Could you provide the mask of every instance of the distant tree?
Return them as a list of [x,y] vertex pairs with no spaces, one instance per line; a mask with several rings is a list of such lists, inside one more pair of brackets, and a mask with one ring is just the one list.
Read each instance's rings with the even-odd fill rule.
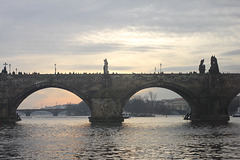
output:
[[145,102],[146,100],[147,108],[147,113],[153,113],[155,109],[156,103],[157,94],[152,93],[154,92],[149,91],[148,94],[147,93],[144,97]]
[[126,104],[124,108],[125,108],[126,111],[133,113],[145,113],[146,111],[146,105],[144,101],[141,96],[138,96],[134,97],[135,98],[129,100]]
[[81,101],[83,102],[81,102],[78,104],[67,104],[66,107],[67,111],[67,115],[80,116],[86,116],[90,115],[91,112],[90,109],[85,102]]
[[177,111],[173,108],[175,107],[170,107],[170,106],[165,104],[165,101],[157,100],[157,95],[150,91],[150,92],[143,97],[139,96],[137,96],[129,100],[124,107],[125,110],[134,114],[134,113],[139,114],[144,113],[157,114],[170,115],[174,113],[174,112],[178,112],[180,114],[186,114],[184,113],[188,111],[186,109],[185,111],[183,110]]

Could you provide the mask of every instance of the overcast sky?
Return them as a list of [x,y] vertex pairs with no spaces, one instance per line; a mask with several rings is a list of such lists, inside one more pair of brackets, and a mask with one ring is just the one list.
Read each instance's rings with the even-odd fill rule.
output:
[[54,64],[57,64],[57,71],[62,73],[77,72],[102,72],[103,59],[108,58],[110,72],[127,73],[145,73],[154,72],[155,66],[158,72],[161,63],[163,72],[185,72],[198,71],[198,66],[201,59],[205,59],[206,70],[210,68],[210,56],[215,55],[218,60],[220,72],[224,72],[239,73],[240,67],[240,4],[239,0],[135,0],[57,0],[23,0],[19,1],[13,0],[0,0],[0,54],[2,64],[6,62],[12,66],[11,71],[16,70],[26,72],[54,73]]

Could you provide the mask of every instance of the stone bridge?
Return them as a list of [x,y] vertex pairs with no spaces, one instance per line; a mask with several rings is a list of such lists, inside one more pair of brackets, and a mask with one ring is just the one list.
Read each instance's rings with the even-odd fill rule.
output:
[[49,74],[18,75],[0,74],[0,121],[14,121],[17,108],[24,99],[33,93],[41,89],[52,87],[64,89],[73,93],[79,97],[88,105],[91,110],[90,122],[123,122],[122,111],[124,106],[131,96],[143,89],[153,87],[159,87],[168,89],[175,92],[184,98],[188,103],[191,109],[191,117],[192,121],[221,121],[226,122],[229,120],[228,111],[228,107],[230,103],[237,94],[240,93],[240,74],[162,74]]
[[26,116],[30,116],[31,114],[31,113],[39,111],[44,111],[49,112],[53,114],[53,116],[58,116],[59,113],[68,110],[66,109],[47,109],[41,108],[43,109],[19,109],[16,111],[21,112],[26,114]]

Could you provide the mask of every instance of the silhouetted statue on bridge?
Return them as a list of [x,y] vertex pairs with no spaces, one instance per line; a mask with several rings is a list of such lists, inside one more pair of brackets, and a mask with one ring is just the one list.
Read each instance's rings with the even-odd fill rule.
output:
[[205,65],[202,63],[204,63],[204,59],[203,58],[200,62],[199,69],[199,73],[201,74],[205,73]]
[[104,64],[103,71],[104,69],[104,74],[109,74],[108,68],[108,64],[107,59],[104,59]]
[[214,56],[212,56],[211,59],[211,66],[209,70],[209,73],[212,74],[219,74],[219,69],[217,61],[217,58]]
[[8,64],[6,62],[2,65],[4,65],[4,69],[2,70],[2,74],[7,74],[7,70],[6,67]]
[[2,69],[2,74],[7,74],[7,71],[5,66],[3,70]]

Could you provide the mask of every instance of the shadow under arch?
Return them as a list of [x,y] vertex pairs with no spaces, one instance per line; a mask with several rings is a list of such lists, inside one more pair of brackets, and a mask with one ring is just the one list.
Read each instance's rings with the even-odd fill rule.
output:
[[38,83],[31,86],[26,89],[20,94],[16,97],[10,102],[10,105],[12,109],[10,112],[13,113],[15,113],[20,104],[22,103],[24,99],[25,99],[32,94],[37,91],[42,90],[40,89],[52,88],[56,88],[66,90],[74,94],[81,99],[87,104],[90,109],[91,110],[88,99],[83,95],[79,95],[81,94],[74,89],[74,88],[64,85],[60,83],[44,82],[40,83]]
[[126,93],[125,97],[124,97],[122,102],[122,106],[124,106],[131,97],[136,93],[141,90],[149,88],[156,87],[168,89],[180,95],[189,105],[192,111],[194,111],[194,108],[192,106],[195,104],[193,103],[198,103],[196,99],[192,93],[186,89],[178,85],[177,85],[170,83],[163,83],[159,84],[153,83],[149,83],[135,88]]

